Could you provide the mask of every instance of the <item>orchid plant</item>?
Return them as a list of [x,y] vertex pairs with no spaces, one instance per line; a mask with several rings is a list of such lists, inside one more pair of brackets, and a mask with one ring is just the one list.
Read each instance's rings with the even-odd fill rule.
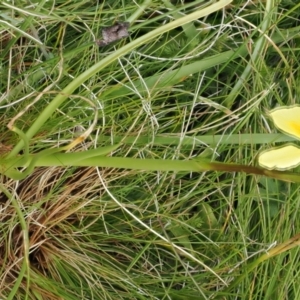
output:
[[[270,170],[274,170],[274,169],[282,171],[290,169],[296,167],[300,165],[300,148],[292,144],[288,144],[280,147],[267,150],[264,151],[259,155],[258,162],[260,166]],[[296,106],[292,107],[281,107],[270,112],[269,114],[277,128],[287,134],[300,140],[300,107]]]

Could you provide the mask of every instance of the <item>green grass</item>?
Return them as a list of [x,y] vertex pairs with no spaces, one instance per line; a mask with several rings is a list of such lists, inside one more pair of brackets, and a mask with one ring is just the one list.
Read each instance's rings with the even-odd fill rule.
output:
[[[85,1],[43,1],[33,5],[20,0],[0,3],[0,77],[1,140],[0,231],[0,299],[11,299],[296,299],[300,298],[299,271],[299,192],[298,184],[245,173],[220,171],[189,172],[193,159],[199,159],[256,166],[258,152],[292,139],[277,132],[266,113],[275,107],[299,103],[300,5],[295,1],[235,1],[224,8],[225,1]],[[101,37],[101,27],[111,25],[117,21],[130,21],[130,37],[100,49],[94,41]],[[85,158],[74,164],[64,161],[64,154],[58,152],[75,141],[75,159],[95,148],[113,158]],[[106,167],[114,157],[135,159],[117,167]],[[143,169],[143,159],[157,159],[152,168]],[[15,167],[24,166],[26,170],[7,170],[7,160]],[[51,166],[52,156],[61,161],[61,166]],[[82,136],[86,139],[79,145],[77,137]],[[172,171],[165,171],[163,161]],[[23,162],[19,166],[11,161]]]

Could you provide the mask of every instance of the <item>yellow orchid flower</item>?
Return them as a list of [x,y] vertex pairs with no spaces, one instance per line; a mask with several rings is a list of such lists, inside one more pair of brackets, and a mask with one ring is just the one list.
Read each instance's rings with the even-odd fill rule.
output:
[[[259,165],[265,168],[270,169],[285,170],[293,168],[300,165],[300,148],[290,144],[279,148],[264,151],[260,154],[258,159]],[[276,109],[270,112],[269,116],[270,115],[276,127],[287,134],[300,140],[300,107],[294,106],[296,107],[287,107]]]

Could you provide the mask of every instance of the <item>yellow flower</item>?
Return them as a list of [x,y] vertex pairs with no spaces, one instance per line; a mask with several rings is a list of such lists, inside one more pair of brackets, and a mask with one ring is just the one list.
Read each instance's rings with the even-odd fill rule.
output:
[[[270,169],[286,170],[300,165],[300,148],[293,145],[288,145],[278,148],[264,151],[260,154],[258,159],[259,165],[265,168]],[[270,115],[276,127],[281,130],[287,134],[292,136],[300,140],[300,107],[294,106],[296,107],[289,107],[281,108],[271,111]]]

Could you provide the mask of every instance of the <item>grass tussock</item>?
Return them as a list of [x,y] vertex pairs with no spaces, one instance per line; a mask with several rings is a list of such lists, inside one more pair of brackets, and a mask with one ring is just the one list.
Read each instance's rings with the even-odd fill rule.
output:
[[[298,281],[299,276],[299,189],[297,184],[242,173],[177,171],[173,172],[131,170],[143,159],[188,160],[198,157],[221,162],[257,165],[257,154],[271,145],[289,141],[290,137],[275,135],[276,129],[267,117],[267,111],[276,107],[299,103],[299,27],[300,7],[297,1],[235,1],[225,6],[225,0],[206,3],[202,1],[82,1],[42,1],[36,4],[1,2],[0,7],[0,108],[1,154],[0,214],[0,298],[7,299],[228,299],[298,299],[300,292]],[[5,159],[10,156],[17,160],[29,150],[30,155],[71,143],[89,128],[93,129],[82,143],[70,151],[76,152],[119,144],[108,156],[136,158],[135,165],[128,169],[89,167],[36,167],[23,179],[15,179],[5,176]],[[103,39],[102,28],[125,21],[130,23],[129,36],[100,47],[94,42]],[[6,128],[13,117],[15,126],[28,135],[28,150],[22,137]],[[204,11],[204,15],[195,15],[195,11]]]

